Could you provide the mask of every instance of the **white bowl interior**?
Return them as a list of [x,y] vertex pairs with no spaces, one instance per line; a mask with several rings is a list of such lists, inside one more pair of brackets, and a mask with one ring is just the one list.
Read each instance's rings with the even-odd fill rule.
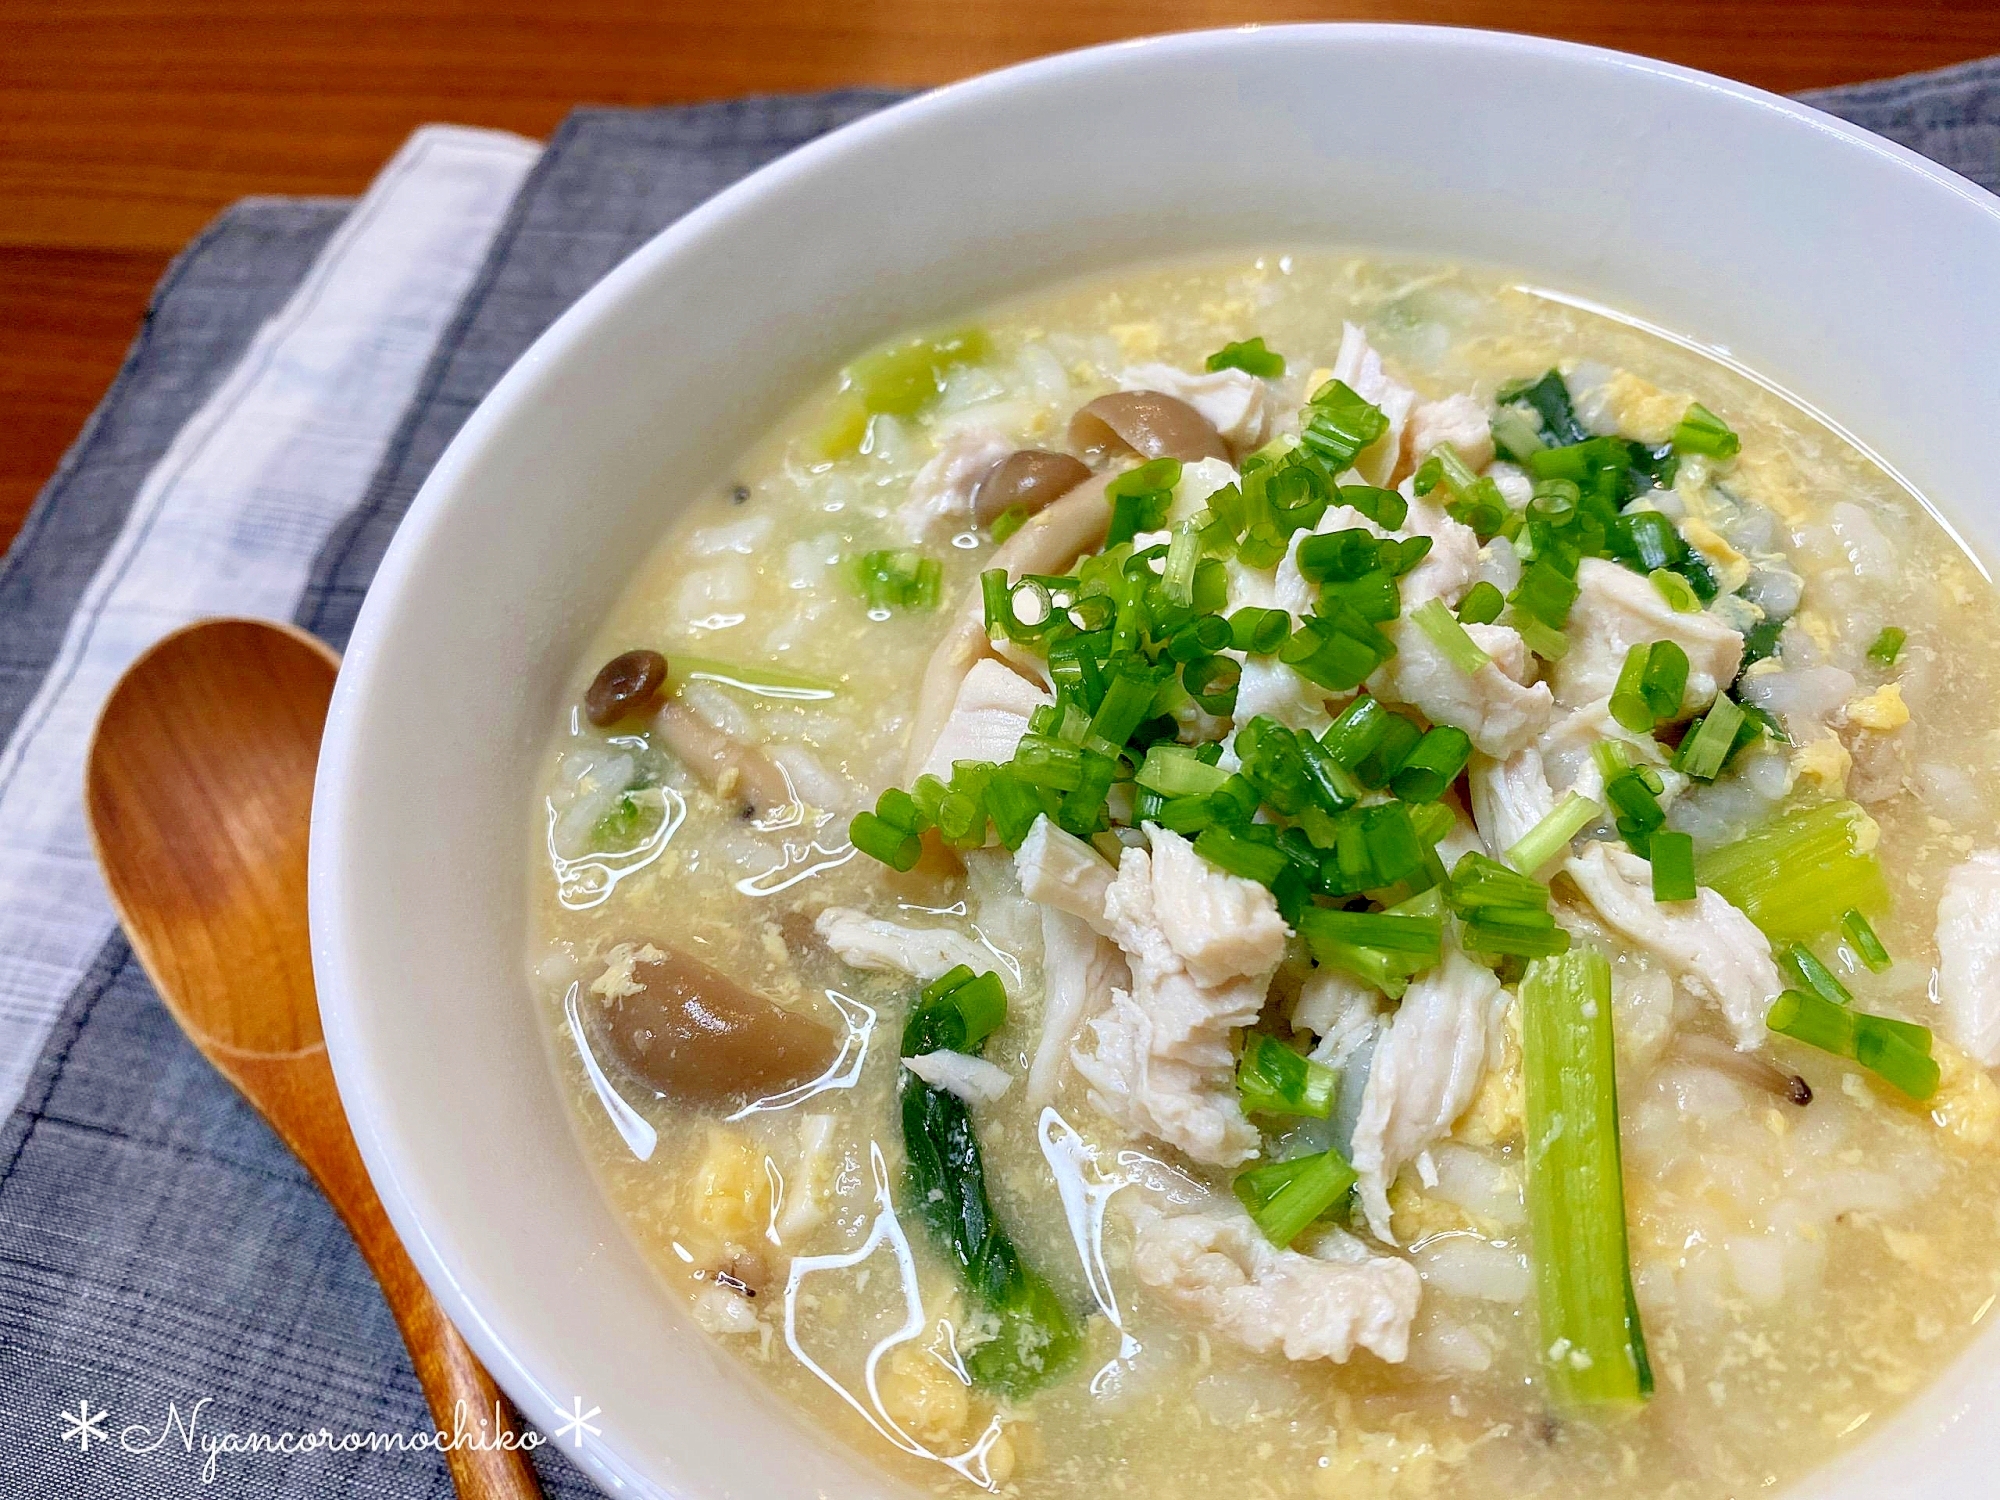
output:
[[[1936,501],[1979,552],[2000,554],[2000,527],[1989,504],[1991,395],[2000,389],[2000,202],[1904,152],[1777,99],[1663,65],[1526,38],[1411,28],[1313,27],[1200,34],[1052,59],[941,92],[809,147],[696,213],[635,256],[544,337],[472,419],[422,492],[369,598],[342,674],[324,752],[312,840],[317,975],[342,1092],[385,1201],[447,1307],[529,1415],[549,1424],[580,1398],[604,1432],[581,1455],[608,1485],[699,1499],[881,1495],[891,1486],[793,1418],[704,1337],[640,1261],[581,1163],[525,987],[523,927],[536,776],[567,679],[603,608],[669,523],[658,500],[715,482],[758,431],[847,354],[900,328],[966,312],[1022,287],[1109,265],[1237,244],[1336,243],[1487,261],[1699,336],[1832,414]],[[2000,1335],[1990,1334],[1942,1380],[1803,1493],[1958,1497],[1988,1486],[2000,1439],[1973,1415],[2000,1402]]]

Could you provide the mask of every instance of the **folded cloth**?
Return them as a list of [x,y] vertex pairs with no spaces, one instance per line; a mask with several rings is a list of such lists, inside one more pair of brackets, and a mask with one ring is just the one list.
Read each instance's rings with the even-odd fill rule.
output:
[[[112,925],[80,835],[75,788],[91,715],[113,675],[146,641],[191,615],[219,610],[289,616],[342,643],[381,553],[422,479],[471,409],[534,337],[620,258],[708,195],[787,149],[900,97],[878,90],[646,111],[579,111],[529,171],[523,144],[482,132],[422,131],[351,214],[326,202],[251,201],[227,212],[172,268],[116,384],[49,486],[0,574],[0,1105],[17,1102],[0,1137],[0,1391],[6,1392],[0,1495],[450,1496],[442,1460],[406,1445],[429,1419],[386,1309],[339,1223],[304,1173],[174,1029]],[[1810,98],[2000,188],[2000,64],[1986,62],[1923,77],[1818,93]],[[208,1484],[204,1443],[230,1433],[251,1441],[325,1429],[337,1444],[289,1452],[220,1453]],[[597,1493],[550,1446],[536,1460],[554,1495]],[[340,1446],[338,1439],[403,1434],[405,1445]]]

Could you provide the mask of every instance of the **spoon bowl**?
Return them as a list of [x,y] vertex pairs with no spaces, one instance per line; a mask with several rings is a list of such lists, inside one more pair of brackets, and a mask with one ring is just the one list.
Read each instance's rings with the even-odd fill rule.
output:
[[134,662],[112,691],[96,727],[86,763],[85,805],[95,852],[127,938],[170,1013],[195,1045],[258,1111],[310,1171],[348,1226],[379,1281],[408,1347],[439,1432],[464,1438],[445,1451],[460,1496],[527,1499],[541,1493],[515,1431],[511,1408],[433,1299],[388,1221],[354,1144],[325,1050],[312,972],[307,913],[307,840],[318,748],[339,662],[332,650],[302,631],[264,621],[224,619],[198,622],[162,639]]

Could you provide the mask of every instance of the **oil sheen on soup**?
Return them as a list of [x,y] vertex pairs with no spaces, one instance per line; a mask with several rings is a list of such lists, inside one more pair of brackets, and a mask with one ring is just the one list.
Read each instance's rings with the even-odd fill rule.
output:
[[1061,287],[863,354],[703,495],[660,494],[678,518],[579,663],[536,812],[533,980],[586,1149],[635,1240],[708,1331],[837,1438],[921,1488],[1031,1496],[1729,1496],[1784,1483],[1856,1439],[1957,1355],[1994,1300],[2000,1232],[2000,918],[1995,610],[1989,582],[1909,488],[1826,424],[1735,367],[1580,302],[1485,272],[1313,252],[1174,264]]

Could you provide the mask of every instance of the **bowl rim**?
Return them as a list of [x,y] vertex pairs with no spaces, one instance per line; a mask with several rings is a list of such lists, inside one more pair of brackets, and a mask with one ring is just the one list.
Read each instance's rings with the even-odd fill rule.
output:
[[[354,916],[341,876],[351,851],[342,818],[369,680],[396,644],[386,627],[392,600],[410,588],[426,538],[452,504],[475,455],[538,391],[547,368],[595,334],[660,266],[750,205],[885,137],[925,129],[932,120],[1031,85],[1118,68],[1126,58],[1212,54],[1274,38],[1348,49],[1416,43],[1432,48],[1484,51],[1501,60],[1525,58],[1641,76],[1753,107],[1785,128],[1807,128],[1860,152],[1895,162],[2000,224],[2000,197],[1925,156],[1801,101],[1678,64],[1585,43],[1490,29],[1385,22],[1306,22],[1169,32],[1119,40],[1037,57],[932,88],[829,131],[728,185],[635,249],[545,329],[477,404],[419,488],[377,568],[351,634],[330,704],[319,760],[310,836],[309,901],[313,955],[325,1041],[355,1140],[388,1216],[440,1305],[526,1419],[546,1432],[572,1419],[506,1329],[504,1309],[480,1307],[459,1277],[463,1258],[455,1239],[414,1184],[412,1144],[382,1129],[384,1092],[355,1019]],[[672,1495],[606,1432],[564,1450],[594,1481],[614,1491]]]

